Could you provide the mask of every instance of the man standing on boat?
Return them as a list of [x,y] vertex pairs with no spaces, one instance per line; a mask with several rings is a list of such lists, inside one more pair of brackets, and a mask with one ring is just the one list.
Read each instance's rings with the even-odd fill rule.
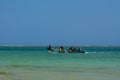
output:
[[52,50],[51,45],[48,46],[48,51],[53,51],[55,50]]

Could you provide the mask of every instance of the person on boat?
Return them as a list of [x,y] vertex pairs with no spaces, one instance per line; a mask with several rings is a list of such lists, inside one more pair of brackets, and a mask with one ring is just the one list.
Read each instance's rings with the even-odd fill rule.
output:
[[53,51],[55,50],[52,50],[51,45],[48,46],[48,51]]
[[76,48],[73,48],[73,52],[76,52]]
[[63,46],[61,46],[58,51],[60,52],[64,52],[65,51]]
[[82,48],[79,47],[78,50],[79,53],[85,53],[84,49],[83,51]]
[[69,52],[73,52],[74,50],[75,49],[71,46],[68,51]]

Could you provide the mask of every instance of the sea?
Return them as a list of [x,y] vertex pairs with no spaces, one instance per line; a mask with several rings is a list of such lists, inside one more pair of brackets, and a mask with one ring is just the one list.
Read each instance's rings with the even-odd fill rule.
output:
[[[47,50],[47,46],[0,46],[0,80],[120,80],[120,47],[118,46],[88,46],[80,47],[86,52],[85,54],[81,53],[67,53],[49,52]],[[54,47],[52,48],[56,50],[60,47],[58,45],[57,47]],[[67,49],[70,47],[64,47]]]

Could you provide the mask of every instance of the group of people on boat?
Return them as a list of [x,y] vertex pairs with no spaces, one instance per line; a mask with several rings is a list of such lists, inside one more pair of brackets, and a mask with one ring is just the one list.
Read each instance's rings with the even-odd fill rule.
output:
[[[65,50],[63,46],[61,46],[58,50],[57,52],[64,53],[64,52],[73,53],[85,53],[84,49],[83,51],[82,48],[79,47],[77,48],[71,46],[68,50]],[[54,52],[54,51],[51,46],[50,44],[48,47],[48,51],[50,51]]]

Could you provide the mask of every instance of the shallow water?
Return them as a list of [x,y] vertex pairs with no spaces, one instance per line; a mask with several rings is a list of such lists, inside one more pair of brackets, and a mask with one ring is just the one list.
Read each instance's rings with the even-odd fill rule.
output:
[[87,52],[86,54],[72,53],[71,54],[67,53],[51,53],[47,52],[46,47],[13,47],[8,47],[10,46],[5,47],[1,46],[0,49],[0,80],[120,80],[120,47],[83,47],[83,49]]

